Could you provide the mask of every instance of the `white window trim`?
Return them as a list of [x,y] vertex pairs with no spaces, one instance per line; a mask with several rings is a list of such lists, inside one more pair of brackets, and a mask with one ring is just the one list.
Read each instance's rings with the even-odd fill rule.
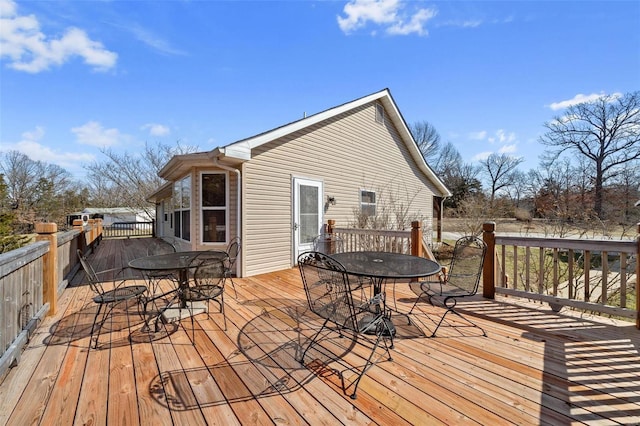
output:
[[[199,221],[200,225],[199,228],[200,240],[203,245],[213,246],[214,245],[225,245],[229,243],[230,239],[230,213],[229,209],[230,197],[230,189],[229,174],[227,171],[213,170],[204,170],[199,173],[198,179],[199,189]],[[206,174],[221,174],[225,175],[225,208],[213,207],[204,207],[202,204],[203,197],[202,196],[202,176]],[[226,222],[225,238],[225,242],[204,242],[204,210],[225,210],[225,224]]]
[[[363,205],[372,206],[374,206],[374,217],[376,213],[377,215],[377,194],[375,190],[368,189],[364,188],[360,188],[359,191],[359,195],[360,213],[363,213],[363,208],[362,210]],[[370,202],[364,203],[363,201],[362,194],[364,192],[368,192],[373,193],[375,198],[375,202],[373,203],[368,203]]]

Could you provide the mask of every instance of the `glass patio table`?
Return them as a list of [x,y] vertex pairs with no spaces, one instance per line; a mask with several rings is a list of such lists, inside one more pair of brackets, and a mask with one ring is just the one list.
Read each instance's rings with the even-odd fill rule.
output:
[[[209,259],[214,258],[218,258],[222,261],[228,257],[227,252],[210,250],[208,251],[186,251],[141,257],[130,261],[128,266],[134,269],[144,271],[152,271],[156,272],[161,271],[178,271],[178,287],[158,295],[154,295],[145,302],[148,303],[167,296],[173,295],[168,304],[159,311],[156,317],[156,331],[158,331],[158,319],[163,318],[169,321],[183,318],[185,312],[194,314],[202,312],[205,308],[203,302],[192,302],[192,304],[199,303],[204,306],[192,306],[188,310],[187,301],[182,297],[189,286],[189,270],[198,267],[197,257],[206,255]],[[175,308],[174,303],[179,301],[179,306]]]
[[330,255],[343,265],[348,273],[352,275],[371,278],[375,296],[381,293],[384,280],[389,279],[410,279],[426,277],[436,274],[441,270],[441,265],[434,261],[429,259],[400,253],[368,251],[362,251],[358,252],[346,252]]
[[397,313],[395,302],[395,280],[404,279],[414,279],[426,277],[437,274],[441,269],[441,265],[430,259],[400,253],[369,251],[362,251],[358,252],[346,252],[330,255],[336,260],[342,264],[348,274],[356,276],[370,278],[373,289],[372,301],[381,302],[386,314],[387,327],[394,336],[396,331],[395,326],[391,320],[391,313],[386,304],[386,297],[382,297],[382,288],[386,280],[394,280],[394,309]]

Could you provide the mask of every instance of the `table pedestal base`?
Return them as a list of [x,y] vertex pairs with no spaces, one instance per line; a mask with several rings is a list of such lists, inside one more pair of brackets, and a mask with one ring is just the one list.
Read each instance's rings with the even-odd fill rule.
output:
[[182,308],[176,307],[172,307],[168,308],[163,312],[162,316],[162,320],[166,323],[177,321],[182,319],[187,318],[192,315],[196,315],[202,313],[207,312],[207,302],[203,301],[193,302],[188,303],[189,307]]

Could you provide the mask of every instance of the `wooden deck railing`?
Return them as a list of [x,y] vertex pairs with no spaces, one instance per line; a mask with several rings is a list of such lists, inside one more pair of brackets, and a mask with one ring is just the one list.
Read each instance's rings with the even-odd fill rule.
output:
[[636,319],[636,327],[640,330],[640,263],[638,259],[640,251],[640,223],[638,227],[638,237],[634,240],[596,240],[538,237],[501,236],[495,234],[495,222],[484,223],[484,239],[488,246],[487,256],[483,273],[483,297],[493,298],[496,293],[546,302],[556,311],[565,306],[587,311],[606,314],[616,317]]
[[154,236],[154,221],[132,221],[130,222],[115,222],[109,225],[105,225],[103,228],[103,234],[104,238],[118,238],[127,237],[125,238],[148,236]]
[[78,262],[76,250],[90,250],[101,240],[102,222],[99,218],[83,226],[81,222],[73,231],[58,233],[56,223],[36,223],[37,242],[0,255],[0,378],[11,365],[18,361],[23,347],[27,343],[30,336],[45,315],[53,315],[57,311],[57,297],[66,287],[69,279],[75,273]]
[[328,220],[326,230],[329,235],[333,234],[343,239],[343,251],[383,251],[410,254],[417,256],[423,256],[425,253],[425,248],[423,242],[423,235],[421,222],[417,221],[412,222],[412,226],[411,230],[380,230],[353,228],[347,228],[335,227],[335,220]]

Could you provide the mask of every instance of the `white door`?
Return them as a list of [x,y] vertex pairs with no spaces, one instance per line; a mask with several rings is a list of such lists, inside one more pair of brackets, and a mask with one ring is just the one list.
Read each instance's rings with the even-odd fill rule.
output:
[[305,251],[313,249],[313,239],[320,233],[323,223],[323,208],[322,203],[323,189],[323,185],[321,181],[294,178],[294,194],[293,198],[294,212],[293,236],[294,244],[294,263],[297,262],[297,258],[299,254]]

